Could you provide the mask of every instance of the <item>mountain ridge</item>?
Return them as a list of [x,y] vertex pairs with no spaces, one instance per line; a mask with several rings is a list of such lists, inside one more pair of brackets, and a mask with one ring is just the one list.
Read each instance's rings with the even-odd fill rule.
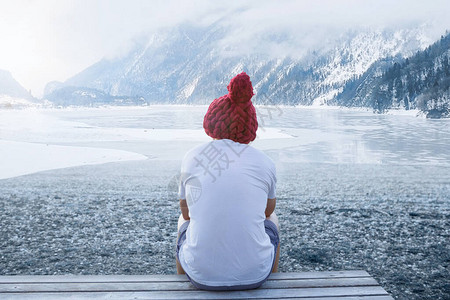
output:
[[0,95],[5,95],[18,98],[22,98],[28,100],[33,100],[34,98],[29,91],[26,90],[20,83],[15,80],[10,72],[6,70],[1,70],[0,68]]
[[347,82],[343,90],[333,101],[337,104],[349,106],[361,105],[371,107],[377,112],[383,112],[389,109],[419,109],[427,114],[427,117],[450,117],[450,33],[447,31],[446,35],[422,51],[418,51],[410,57],[399,59],[395,62],[383,67],[384,61],[379,61],[373,64],[371,68],[379,71],[375,73],[370,69],[362,75]]
[[0,108],[9,108],[26,107],[35,104],[39,101],[31,95],[30,91],[26,90],[19,82],[14,79],[12,75],[9,71],[0,69]]
[[[267,55],[257,54],[239,56],[230,54],[224,55],[229,50],[216,48],[226,36],[226,30],[217,23],[207,27],[198,27],[191,25],[179,26],[151,36],[148,40],[137,45],[125,56],[114,59],[104,59],[93,65],[59,85],[57,94],[52,89],[45,96],[48,100],[61,105],[73,105],[78,103],[105,104],[144,104],[161,103],[184,104],[206,104],[226,93],[226,86],[233,75],[245,71],[251,76],[255,91],[254,102],[258,104],[317,105],[331,104],[340,105],[335,99],[343,90],[347,83],[363,75],[378,61],[384,61],[387,68],[393,63],[410,56],[426,47],[430,39],[426,37],[426,27],[396,30],[355,30],[347,32],[336,39],[335,43],[321,49],[309,50],[301,58],[285,57],[274,58]],[[97,91],[96,97],[73,100],[69,99],[77,88],[81,90]],[[383,72],[383,68],[376,72]]]

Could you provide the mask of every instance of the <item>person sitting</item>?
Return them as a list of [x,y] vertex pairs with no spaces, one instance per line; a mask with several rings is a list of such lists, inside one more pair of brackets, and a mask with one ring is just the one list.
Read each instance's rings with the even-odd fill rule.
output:
[[227,88],[230,93],[212,101],[204,117],[203,126],[205,131],[213,140],[196,147],[187,152],[182,161],[179,191],[181,214],[178,221],[177,256],[177,273],[186,275],[195,287],[207,290],[240,290],[257,288],[265,282],[271,273],[277,271],[280,251],[279,226],[278,218],[274,212],[276,201],[276,170],[274,162],[263,152],[248,144],[255,139],[258,126],[256,111],[251,101],[254,94],[250,77],[244,72],[233,78]]

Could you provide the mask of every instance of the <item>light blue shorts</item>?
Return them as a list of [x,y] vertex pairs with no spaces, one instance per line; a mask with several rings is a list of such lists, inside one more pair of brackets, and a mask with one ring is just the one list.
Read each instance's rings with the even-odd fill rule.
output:
[[[253,284],[240,285],[228,286],[209,286],[201,284],[192,280],[186,272],[187,277],[194,286],[200,289],[207,290],[223,291],[226,290],[241,290],[254,289],[260,287],[267,279],[271,273],[267,274],[269,275],[261,281]],[[274,247],[275,253],[274,257],[271,270],[276,260],[276,252],[280,241],[279,238],[279,234],[276,225],[270,220],[266,219],[264,222],[265,230],[269,237],[271,242]],[[176,254],[179,261],[179,251],[186,239],[186,232],[189,225],[189,220],[180,226],[178,233],[177,247]]]

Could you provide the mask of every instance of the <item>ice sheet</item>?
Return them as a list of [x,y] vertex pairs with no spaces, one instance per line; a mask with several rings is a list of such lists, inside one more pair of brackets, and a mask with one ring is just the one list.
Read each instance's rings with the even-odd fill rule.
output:
[[[5,111],[0,111],[0,138],[8,140],[32,142],[43,143],[60,143],[112,141],[165,141],[184,140],[191,141],[195,140],[200,141],[207,141],[212,139],[204,133],[203,128],[193,129],[141,127],[135,128],[112,126],[95,126],[85,123],[77,121],[70,121],[57,118],[53,115],[39,110]],[[257,132],[258,139],[292,138],[292,135],[286,133],[280,128],[264,127],[260,127]],[[92,111],[78,111],[77,113],[81,116]],[[122,120],[126,120],[127,116],[121,116]]]
[[[53,169],[120,161],[144,159],[166,159],[182,157],[186,149],[179,147],[173,147],[175,142],[205,142],[212,139],[204,133],[203,128],[193,129],[141,127],[135,128],[111,126],[94,126],[88,123],[61,118],[67,111],[27,109],[25,110],[0,110],[0,179],[18,176]],[[288,139],[294,137],[279,128],[261,127],[257,132],[258,140],[279,139]],[[74,112],[81,118],[100,111],[84,109]],[[107,113],[126,111],[121,121],[128,119],[129,107],[122,110],[114,109],[110,110],[106,109],[100,112]],[[79,147],[80,145],[85,146],[92,144],[93,147]],[[151,144],[151,152],[145,151]],[[176,149],[168,151],[169,145]]]

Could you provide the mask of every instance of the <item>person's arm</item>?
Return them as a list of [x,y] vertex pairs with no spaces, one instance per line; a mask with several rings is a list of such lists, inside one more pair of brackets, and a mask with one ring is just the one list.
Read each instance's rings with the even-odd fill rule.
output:
[[276,198],[272,198],[274,199],[268,199],[267,201],[267,205],[265,211],[266,218],[267,217],[269,217],[274,211],[276,204]]
[[189,214],[189,210],[188,208],[186,199],[180,199],[180,207],[182,215],[185,220],[190,220]]

